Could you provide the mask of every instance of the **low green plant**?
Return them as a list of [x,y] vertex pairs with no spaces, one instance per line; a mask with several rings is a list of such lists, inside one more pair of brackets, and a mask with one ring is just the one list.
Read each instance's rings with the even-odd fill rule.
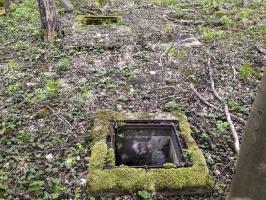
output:
[[241,77],[245,79],[246,80],[251,76],[254,74],[254,70],[253,69],[250,62],[243,62],[240,68],[240,73]]
[[232,20],[226,15],[225,15],[220,18],[222,22],[225,27],[229,27],[232,23]]
[[180,19],[181,18],[185,18],[183,17],[187,16],[187,12],[186,12],[180,8],[176,8],[174,14],[176,18]]
[[53,96],[57,93],[61,86],[61,85],[60,81],[56,80],[58,81],[52,80],[47,80],[45,84],[45,87],[43,88],[39,88],[35,90],[34,94],[35,98],[34,100],[36,100],[36,97],[38,101],[42,101],[46,100],[49,96]]
[[245,18],[247,18],[251,16],[253,12],[253,10],[249,9],[242,9],[237,15],[237,19],[240,19],[238,20]]
[[173,25],[169,23],[167,23],[164,28],[165,32],[167,33],[171,33],[173,30]]
[[152,198],[152,197],[151,193],[146,191],[147,190],[141,190],[143,191],[138,191],[137,196],[142,199],[145,200],[151,200]]
[[121,71],[123,76],[128,78],[133,77],[138,74],[134,71],[134,67],[132,66],[126,66],[124,67],[123,67],[122,71]]
[[167,102],[164,106],[164,110],[169,112],[172,111],[180,110],[180,107],[175,100],[174,100]]
[[89,196],[89,200],[95,200],[97,199],[93,196]]
[[218,121],[217,120],[216,126],[219,131],[223,133],[224,132],[228,129],[229,125],[229,123],[228,122]]
[[22,84],[18,82],[14,83],[16,84],[12,84],[7,87],[7,91],[10,95],[11,94],[15,92],[20,88],[21,88]]
[[47,89],[48,94],[53,95],[55,95],[58,91],[61,86],[61,85],[60,81],[56,80],[58,81],[52,80],[47,80],[45,85],[46,91]]
[[44,181],[40,180],[35,180],[37,181],[32,181],[29,186],[29,191],[32,192],[36,192],[40,191],[44,189],[44,185],[45,185]]
[[40,101],[44,101],[48,96],[48,95],[46,91],[47,90],[41,89],[43,88],[40,88],[36,89],[34,93],[36,98]]
[[8,69],[11,70],[17,70],[21,67],[20,66],[17,62],[16,60],[13,60],[9,61],[8,65]]
[[97,43],[95,47],[95,51],[98,53],[103,53],[104,52],[104,48],[103,44],[99,43]]
[[224,31],[220,30],[217,31],[209,28],[208,27],[204,27],[202,31],[203,31],[203,35],[202,37],[205,42],[210,42],[223,36],[224,35]]
[[182,50],[176,49],[178,48],[172,47],[174,48],[171,48],[169,52],[169,56],[172,57],[177,58],[177,59],[182,61],[183,60],[187,59],[188,56],[186,52]]
[[58,69],[58,70],[62,71],[66,71],[70,69],[71,69],[71,63],[70,59],[66,58],[62,58],[64,59],[60,59],[57,64],[56,66]]

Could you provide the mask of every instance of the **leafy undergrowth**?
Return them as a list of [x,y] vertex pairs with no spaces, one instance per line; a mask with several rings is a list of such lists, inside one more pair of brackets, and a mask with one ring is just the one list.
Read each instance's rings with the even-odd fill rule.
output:
[[[120,1],[112,1],[107,9],[123,16],[123,22],[119,24],[106,24],[101,26],[77,27],[74,23],[74,15],[78,13],[61,15],[65,37],[52,46],[42,41],[39,29],[40,24],[36,1],[26,0],[23,4],[12,5],[10,16],[0,17],[0,166],[0,199],[94,199],[87,194],[86,183],[87,166],[90,154],[89,132],[93,113],[98,109],[107,108],[119,111],[136,111],[161,112],[164,108],[180,110],[188,115],[193,126],[195,139],[203,150],[212,174],[216,182],[213,192],[205,196],[184,196],[179,198],[188,199],[224,199],[230,184],[236,159],[233,149],[233,139],[223,113],[207,108],[191,91],[188,84],[192,82],[208,101],[216,105],[220,104],[212,95],[210,91],[207,63],[208,57],[212,55],[212,64],[217,91],[228,101],[230,111],[246,119],[253,101],[265,63],[263,59],[265,52],[265,17],[264,4],[260,2],[250,4],[243,8],[232,1],[211,1],[203,0],[198,3],[181,3],[177,4],[173,1],[140,1],[136,2]],[[150,199],[151,195],[141,190],[139,193],[120,198],[137,198]],[[237,121],[233,121],[241,137],[244,126]],[[198,45],[191,45],[186,39],[196,40]],[[165,52],[174,44],[166,58]],[[153,198],[163,199],[160,194]]]

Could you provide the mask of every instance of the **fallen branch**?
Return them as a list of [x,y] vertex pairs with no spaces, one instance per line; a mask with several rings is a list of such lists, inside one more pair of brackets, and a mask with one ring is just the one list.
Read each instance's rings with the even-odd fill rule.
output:
[[[195,88],[191,82],[190,87],[191,89],[200,100],[208,106],[218,111],[223,112],[223,110],[208,102]],[[243,118],[237,116],[233,114],[231,114],[231,117],[237,120],[241,123],[245,125],[246,123],[246,121],[242,119]]]
[[191,82],[190,87],[192,90],[200,100],[204,102],[206,105],[216,110],[219,110],[220,112],[220,109],[207,101],[195,88]]
[[66,119],[55,111],[55,110],[50,107],[51,106],[46,105],[46,107],[52,111],[54,115],[56,115],[62,122],[66,124],[72,129],[73,129],[73,127],[70,123],[70,121],[69,123],[67,119]]
[[234,139],[235,152],[236,151],[238,155],[240,150],[240,145],[238,135],[236,131],[232,121],[231,118],[228,107],[228,106],[225,102],[224,107],[224,109],[226,116],[228,122]]
[[211,89],[214,95],[219,101],[223,103],[224,107],[224,111],[226,115],[227,123],[228,121],[234,140],[234,144],[236,153],[239,154],[240,147],[238,135],[236,131],[233,123],[231,119],[231,116],[229,111],[228,106],[226,102],[218,93],[215,88],[215,86],[213,78],[213,71],[211,65],[211,56],[210,58],[209,56],[208,61],[209,76],[211,84]]
[[211,89],[214,95],[217,99],[223,103],[225,103],[225,100],[221,97],[220,96],[217,91],[216,91],[214,82],[212,74],[213,74],[213,71],[211,67],[211,59],[209,56],[208,60],[208,64],[209,76],[211,84]]

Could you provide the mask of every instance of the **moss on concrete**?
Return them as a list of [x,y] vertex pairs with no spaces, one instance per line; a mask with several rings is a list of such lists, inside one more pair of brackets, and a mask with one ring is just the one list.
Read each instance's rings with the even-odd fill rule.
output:
[[179,125],[181,132],[180,134],[187,146],[187,150],[192,162],[192,167],[174,168],[172,163],[165,164],[165,168],[159,169],[150,169],[132,168],[125,166],[115,167],[115,157],[113,149],[107,149],[106,141],[106,137],[109,133],[109,126],[111,121],[120,121],[132,119],[155,119],[157,114],[143,113],[136,113],[130,114],[113,112],[109,110],[100,110],[95,115],[94,126],[91,133],[94,145],[92,148],[92,155],[90,161],[89,168],[88,183],[89,193],[96,195],[99,195],[109,193],[128,193],[140,190],[169,192],[172,193],[199,193],[210,190],[213,183],[208,171],[207,165],[205,160],[203,154],[192,137],[189,124],[185,115],[177,112],[173,112],[172,115],[179,121]]
[[176,168],[175,167],[177,166],[173,163],[166,163],[162,166],[166,169]]
[[87,25],[98,25],[109,24],[113,24],[121,22],[122,18],[123,17],[118,16],[114,16],[100,15],[99,16],[93,15],[78,15],[75,20],[78,24]]
[[106,0],[95,0],[95,6],[99,8],[103,8],[106,3]]
[[92,152],[89,164],[89,168],[90,170],[97,169],[103,169],[105,165],[105,163],[107,152],[107,145],[105,141],[103,140],[102,140],[98,142],[92,147]]
[[110,148],[109,148],[107,153],[106,160],[106,166],[109,167],[114,167],[115,165],[115,153],[114,149]]

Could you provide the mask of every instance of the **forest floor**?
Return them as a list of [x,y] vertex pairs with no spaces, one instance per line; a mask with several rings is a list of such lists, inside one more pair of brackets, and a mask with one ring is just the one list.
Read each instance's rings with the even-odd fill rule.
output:
[[[122,21],[117,24],[104,24],[100,26],[82,26],[74,20],[82,12],[67,13],[59,12],[65,36],[54,45],[49,45],[41,40],[39,15],[36,3],[32,0],[26,0],[22,4],[12,5],[10,15],[0,17],[0,199],[95,199],[88,196],[86,189],[86,177],[90,151],[89,135],[94,111],[106,108],[117,111],[132,112],[138,111],[155,112],[168,111],[172,109],[186,113],[193,128],[193,136],[203,151],[215,183],[213,190],[209,195],[168,197],[170,199],[224,199],[229,189],[237,158],[234,148],[233,138],[223,111],[218,111],[205,105],[192,91],[190,86],[191,82],[207,101],[222,109],[222,104],[212,95],[208,68],[208,59],[212,69],[216,90],[228,103],[231,112],[246,120],[256,93],[265,64],[265,37],[266,33],[265,20],[265,3],[252,3],[243,8],[227,1],[219,1],[215,3],[205,0],[194,3],[177,3],[173,0],[143,1],[131,1],[111,0],[104,9],[104,13],[122,16]],[[235,119],[232,119],[240,138],[245,126]],[[133,194],[114,199],[136,199],[137,195]]]

